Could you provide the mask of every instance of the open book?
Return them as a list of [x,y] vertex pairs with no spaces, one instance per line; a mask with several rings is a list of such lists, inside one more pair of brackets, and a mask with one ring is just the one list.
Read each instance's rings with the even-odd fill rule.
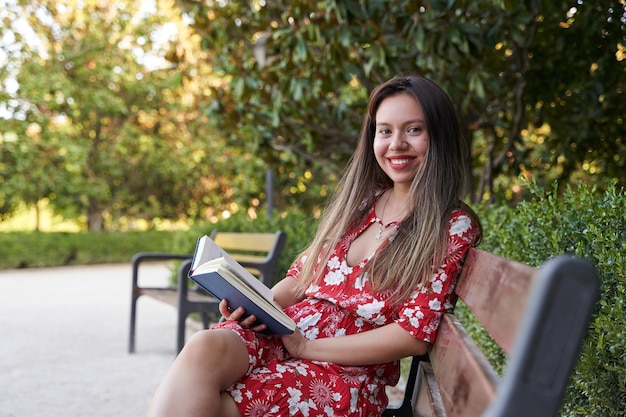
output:
[[211,239],[207,236],[202,236],[198,241],[189,274],[189,278],[195,282],[202,288],[220,300],[227,299],[231,308],[243,307],[247,313],[255,316],[259,322],[267,326],[266,334],[292,334],[296,327],[295,322],[285,314],[281,307],[274,302],[271,290],[230,256]]

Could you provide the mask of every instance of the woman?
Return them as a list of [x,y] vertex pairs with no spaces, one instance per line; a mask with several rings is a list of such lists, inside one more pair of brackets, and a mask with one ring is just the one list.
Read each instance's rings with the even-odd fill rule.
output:
[[464,255],[480,238],[480,225],[472,210],[461,202],[465,190],[468,159],[468,150],[461,134],[453,105],[444,91],[433,82],[417,76],[400,76],[383,83],[371,95],[358,146],[336,193],[326,210],[313,241],[273,290],[275,300],[297,324],[299,331],[287,336],[266,336],[259,333],[265,326],[254,326],[255,317],[243,318],[243,308],[230,310],[226,300],[220,302],[220,311],[228,320],[193,336],[178,357],[155,395],[150,416],[379,416],[387,405],[385,386],[396,384],[399,377],[399,358],[424,354],[435,337],[442,313],[455,305],[453,291]]

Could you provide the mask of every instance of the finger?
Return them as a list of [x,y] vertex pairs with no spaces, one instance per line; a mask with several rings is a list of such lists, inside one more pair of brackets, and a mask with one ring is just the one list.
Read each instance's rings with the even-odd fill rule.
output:
[[243,319],[245,315],[245,310],[243,307],[239,307],[235,309],[229,309],[230,313],[229,320],[237,321],[242,322]]
[[252,328],[255,324],[257,320],[255,316],[253,315],[251,315],[240,321],[240,322],[244,327],[248,327]]
[[266,330],[267,328],[268,327],[264,324],[261,324],[253,327],[251,327],[251,331],[252,330],[256,332],[262,332]]
[[228,300],[224,299],[220,301],[219,306],[219,310],[223,317],[227,319],[227,320],[230,319],[231,314],[231,310],[228,306]]

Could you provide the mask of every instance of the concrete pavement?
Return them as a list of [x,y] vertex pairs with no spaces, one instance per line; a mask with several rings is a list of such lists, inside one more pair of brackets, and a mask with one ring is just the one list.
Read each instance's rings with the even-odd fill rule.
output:
[[[129,264],[62,267],[0,271],[0,417],[136,417],[145,415],[151,396],[175,357],[175,328],[176,312],[173,307],[146,297],[139,299],[136,347],[136,354],[127,354],[130,301],[131,268]],[[160,263],[142,265],[140,271],[142,283],[162,284],[167,282],[170,272],[168,264]]]
[[[151,397],[175,357],[176,308],[147,297],[138,300],[136,346],[136,353],[127,354],[130,305],[131,265],[125,264],[62,267],[0,271],[0,417],[136,417],[145,416]],[[164,263],[143,263],[140,269],[140,282],[144,285],[165,285],[169,279],[171,266]],[[402,390],[388,388],[389,400],[401,402]],[[189,323],[187,337],[200,326]]]

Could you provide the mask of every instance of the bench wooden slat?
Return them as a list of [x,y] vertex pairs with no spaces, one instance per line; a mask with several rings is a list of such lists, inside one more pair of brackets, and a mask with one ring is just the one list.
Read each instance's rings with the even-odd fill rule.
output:
[[508,354],[513,344],[517,329],[526,304],[528,293],[537,272],[535,268],[500,257],[478,249],[472,248],[468,253],[457,285],[456,292],[497,343]]
[[141,295],[146,295],[150,297],[170,305],[177,306],[178,301],[177,298],[177,293],[175,287],[168,291],[164,289],[158,288],[142,288],[140,292]]
[[495,396],[495,388],[498,382],[498,378],[482,352],[475,344],[456,317],[451,314],[445,314],[442,320],[437,339],[429,354],[431,364],[434,377],[438,382],[438,389],[447,417],[471,417],[480,416]]
[[[221,231],[215,235],[214,241],[221,247],[232,255],[231,251],[269,252],[274,246],[276,239],[276,234],[272,233],[245,233],[223,232]],[[264,257],[260,257],[262,262],[265,258]]]
[[[456,292],[483,326],[509,355],[505,372],[502,378],[497,377],[488,361],[453,314],[444,314],[437,338],[429,352],[429,362],[422,357],[413,357],[419,362],[415,387],[410,398],[413,416],[460,417],[552,417],[556,416],[597,300],[599,289],[599,276],[593,265],[586,261],[567,256],[561,256],[545,262],[539,270],[477,249],[471,249],[466,258]],[[397,414],[401,417],[412,417],[411,414]]]
[[240,263],[245,263],[243,262],[252,263],[260,263],[264,262],[266,258],[263,256],[252,255],[232,253],[231,257],[238,261]]
[[[141,294],[149,296],[160,301],[174,306],[178,306],[178,296],[177,289],[173,288],[170,290],[166,290],[162,288],[145,288],[141,290]],[[192,302],[205,302],[211,300],[215,300],[215,298],[207,294],[200,293],[193,291],[189,291],[187,295],[187,299]]]
[[418,381],[415,391],[412,403],[414,404],[413,411],[414,416],[419,417],[447,417],[443,404],[436,379],[433,373],[431,364],[427,362],[420,362],[417,375]]

